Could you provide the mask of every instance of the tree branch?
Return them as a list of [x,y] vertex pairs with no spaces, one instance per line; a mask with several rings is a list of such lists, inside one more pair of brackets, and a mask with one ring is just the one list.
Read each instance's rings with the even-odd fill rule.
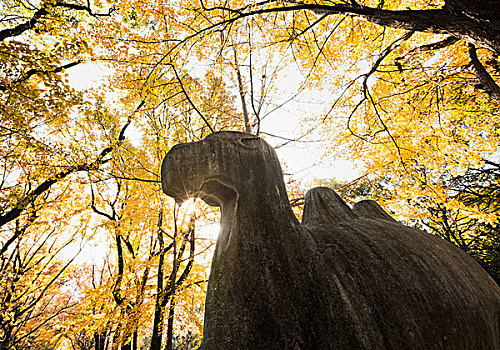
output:
[[61,1],[57,1],[54,5],[54,7],[61,7],[79,11],[84,11],[88,12],[89,15],[93,17],[104,17],[109,16],[115,11],[115,7],[113,6],[110,7],[107,13],[99,13],[93,12],[89,5],[85,6],[76,4],[66,3]]
[[367,21],[392,28],[435,33],[446,33],[453,19],[449,17],[448,11],[441,9],[419,10],[387,10],[358,5],[340,4],[331,5],[317,4],[298,4],[294,3],[290,5],[271,7],[264,7],[246,11],[246,9],[233,9],[225,7],[218,7],[212,9],[224,10],[232,13],[235,15],[224,22],[227,24],[243,18],[267,13],[290,12],[305,10],[311,11],[320,15],[331,15],[340,14],[349,15]]
[[58,67],[52,70],[48,71],[41,70],[37,69],[31,69],[22,75],[19,79],[15,80],[10,83],[6,85],[0,85],[0,91],[5,91],[7,90],[9,86],[21,83],[27,81],[31,76],[39,74],[43,75],[54,74],[59,73],[66,69],[73,67],[81,63],[80,59],[79,61],[72,62]]
[[244,89],[243,82],[240,70],[240,66],[237,57],[236,47],[234,46],[233,45],[234,61],[234,69],[236,73],[238,85],[238,90],[240,97],[242,105],[242,110],[244,118],[244,120],[245,132],[250,133],[251,133],[251,128],[250,126],[248,110],[245,98],[245,93]]
[[31,18],[31,19],[26,22],[20,24],[13,28],[9,28],[0,30],[0,42],[8,38],[13,36],[17,36],[28,30],[32,29],[39,21],[43,17],[49,13],[45,8],[41,8],[36,11]]
[[18,25],[13,28],[9,28],[0,30],[0,42],[7,38],[20,35],[26,31],[34,28],[37,23],[46,16],[50,14],[47,7],[60,7],[80,11],[85,11],[89,13],[92,17],[110,16],[112,12],[116,9],[112,6],[108,11],[108,13],[94,13],[89,5],[85,6],[76,4],[66,3],[58,0],[55,4],[46,4],[41,8],[34,12],[33,16],[26,22],[22,23]]
[[424,52],[438,50],[452,45],[460,40],[460,39],[453,36],[449,36],[444,39],[440,41],[420,46],[413,49],[408,52],[403,56],[399,57],[395,59],[395,64],[399,69],[402,63],[406,61],[415,55]]
[[124,269],[124,265],[123,252],[121,242],[121,237],[118,232],[115,237],[117,248],[117,256],[118,270],[117,277],[113,286],[112,291],[112,295],[117,305],[121,305],[125,300],[125,298],[121,296],[121,282],[123,278]]
[[479,80],[481,84],[477,87],[482,89],[488,94],[491,99],[497,102],[500,102],[500,87],[494,80],[484,67],[477,57],[476,47],[470,43],[468,46],[469,47],[468,51],[471,65],[472,69],[476,76]]
[[413,31],[408,31],[410,32],[407,32],[402,36],[394,41],[383,50],[371,68],[369,72],[364,75],[364,79],[363,83],[364,91],[366,91],[368,87],[367,82],[370,76],[377,71],[378,68],[384,59],[396,48],[405,41],[409,39],[414,33]]
[[169,64],[169,65],[172,69],[179,84],[182,91],[188,102],[199,116],[200,116],[203,121],[207,126],[213,134],[214,130],[204,115],[199,110],[191,99],[188,93],[185,89],[184,85],[181,78],[178,74],[177,70],[173,64]]
[[109,220],[112,221],[116,221],[116,219],[115,217],[110,215],[105,212],[99,210],[95,205],[95,196],[92,184],[91,185],[90,187],[91,191],[91,204],[90,206],[93,211],[97,214],[105,217]]

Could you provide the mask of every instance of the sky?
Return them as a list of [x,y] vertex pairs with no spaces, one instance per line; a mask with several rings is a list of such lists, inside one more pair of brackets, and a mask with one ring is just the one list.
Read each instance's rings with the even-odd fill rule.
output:
[[[275,148],[282,165],[284,172],[293,174],[294,179],[299,180],[305,185],[309,184],[317,178],[334,178],[341,181],[351,181],[359,177],[362,171],[363,167],[361,162],[356,163],[342,158],[334,153],[324,157],[324,151],[327,141],[312,136],[312,140],[293,142],[285,143],[288,142],[280,137],[293,139],[301,134],[300,125],[300,114],[296,114],[285,111],[278,111],[278,113],[262,126],[263,131],[269,134],[275,135],[279,137],[275,137],[264,134],[263,138]],[[285,146],[280,147],[284,142]]]

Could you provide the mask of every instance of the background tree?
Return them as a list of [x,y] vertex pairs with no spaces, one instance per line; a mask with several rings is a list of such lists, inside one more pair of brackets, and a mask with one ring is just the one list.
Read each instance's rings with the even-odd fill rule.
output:
[[332,188],[346,201],[351,204],[354,204],[355,202],[368,199],[373,200],[384,200],[391,194],[385,183],[383,178],[371,178],[367,176],[362,176],[350,182],[340,181],[333,179],[317,179],[310,187],[322,186]]
[[[430,229],[459,246],[471,254],[500,285],[500,270],[499,197],[500,164],[486,160],[481,168],[469,169],[464,174],[449,180],[448,187],[454,191],[454,197],[461,205],[450,207],[436,206],[427,208],[431,216],[424,222]],[[483,215],[477,215],[478,211]]]
[[[98,13],[98,7],[88,2],[42,2],[35,6],[29,3],[13,1],[6,3],[0,36],[2,40],[1,68],[6,73],[0,87],[2,102],[2,174],[0,203],[2,308],[0,314],[2,348],[22,347],[26,344],[37,344],[41,347],[53,347],[66,340],[81,348],[91,345],[96,348],[137,346],[138,331],[145,332],[151,322],[145,315],[151,314],[153,284],[149,272],[155,268],[156,225],[158,209],[150,210],[158,201],[160,193],[156,169],[173,137],[179,140],[197,133],[199,124],[189,125],[189,115],[170,105],[165,108],[172,115],[164,116],[166,123],[151,131],[152,121],[157,121],[155,116],[140,122],[133,122],[134,114],[146,101],[140,100],[120,106],[121,114],[105,106],[109,103],[97,93],[75,91],[66,80],[65,70],[92,58],[93,32],[112,21],[112,7],[105,5],[105,12]],[[111,230],[117,257],[112,254],[105,265],[114,275],[101,270],[100,283],[96,282],[95,269],[70,268],[73,259],[64,252],[74,250],[73,241],[100,239],[104,230]],[[213,104],[224,100],[224,87],[218,79],[206,76],[214,88],[204,98]],[[134,131],[144,133],[144,139],[135,136],[134,141],[145,147],[154,145],[151,154],[135,148],[124,139],[128,127]],[[90,211],[91,207],[100,215],[109,216],[111,224],[102,225]],[[192,256],[186,264],[182,253],[177,256],[178,265],[192,264]],[[71,237],[68,232],[79,223],[83,226]],[[123,188],[131,188],[135,196],[123,196]],[[98,248],[105,249],[111,243],[105,238]],[[139,319],[146,319],[146,326],[138,330]],[[182,88],[201,85],[192,79],[193,84],[186,83]],[[113,191],[121,187],[120,196],[112,197]],[[81,321],[67,315],[81,315]],[[219,123],[214,112],[211,122]],[[170,125],[179,133],[170,134]],[[72,271],[85,272],[71,277]],[[81,329],[89,330],[89,334],[82,334]],[[146,190],[143,183],[151,185]],[[92,282],[85,284],[85,277]]]
[[86,218],[82,213],[81,180],[78,173],[96,170],[108,161],[109,154],[123,141],[127,122],[121,124],[123,132],[106,144],[94,143],[96,134],[93,129],[98,119],[91,105],[83,101],[84,94],[73,89],[68,83],[65,71],[83,62],[90,53],[86,29],[96,17],[109,15],[87,2],[81,4],[50,1],[34,3],[14,0],[2,2],[0,24],[0,130],[0,248],[1,270],[0,279],[2,308],[0,312],[1,325],[0,338],[2,348],[21,348],[30,346],[42,348],[56,346],[61,339],[61,333],[57,323],[66,316],[77,301],[71,290],[69,275],[72,270],[70,266],[78,249],[78,242],[85,238]]

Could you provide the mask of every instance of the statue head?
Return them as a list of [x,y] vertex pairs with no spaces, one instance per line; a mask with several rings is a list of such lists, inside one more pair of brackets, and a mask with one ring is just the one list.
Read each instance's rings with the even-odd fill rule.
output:
[[201,141],[176,145],[168,152],[163,161],[161,169],[162,188],[164,192],[180,203],[192,197],[199,197],[211,206],[220,206],[227,201],[234,200],[244,192],[250,190],[255,193],[262,191],[268,191],[267,187],[271,186],[274,191],[286,193],[284,187],[281,169],[275,151],[265,141],[253,135],[239,132],[226,132],[213,133]]

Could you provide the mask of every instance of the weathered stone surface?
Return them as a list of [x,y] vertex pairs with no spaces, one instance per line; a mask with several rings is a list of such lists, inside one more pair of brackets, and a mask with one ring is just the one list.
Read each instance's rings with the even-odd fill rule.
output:
[[351,210],[332,189],[316,187],[307,193],[302,225],[293,215],[286,193],[280,166],[274,150],[262,140],[252,135],[233,132],[214,133],[200,142],[177,145],[164,158],[161,171],[163,191],[180,202],[197,195],[211,205],[222,207],[221,228],[214,255],[207,295],[203,345],[203,350],[254,349],[406,349],[482,349],[493,350],[500,349],[500,289],[481,267],[464,252],[442,239],[397,223],[374,202],[362,201]]

